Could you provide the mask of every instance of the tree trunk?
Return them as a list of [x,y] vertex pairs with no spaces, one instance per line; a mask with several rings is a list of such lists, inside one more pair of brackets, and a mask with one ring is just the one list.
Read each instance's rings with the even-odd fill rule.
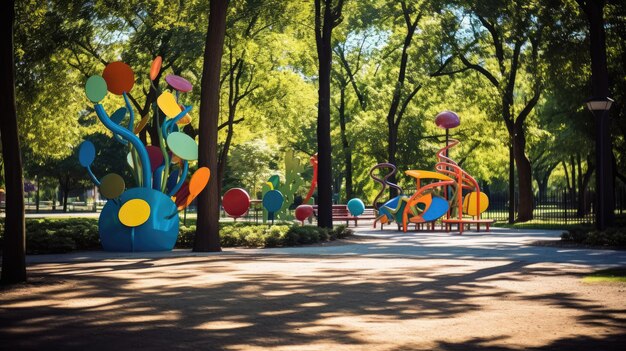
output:
[[36,188],[37,186],[36,193],[36,200],[35,198],[36,206],[36,213],[39,213],[40,207],[40,195],[39,178],[40,177],[36,176]]
[[[207,167],[213,172],[218,172],[218,131],[220,76],[221,64],[225,34],[228,0],[210,0],[210,8],[209,21],[205,45],[203,71],[201,85],[200,119],[199,124],[199,167]],[[194,244],[193,251],[221,251],[219,235],[219,202],[220,196],[219,192],[218,177],[212,176],[207,186],[198,197],[198,214],[197,229]]]
[[[398,134],[399,127],[402,116],[397,114],[399,108],[405,81],[408,62],[408,50],[411,44],[412,40],[420,15],[417,15],[414,22],[410,22],[410,10],[403,5],[403,14],[405,18],[407,26],[407,32],[404,39],[399,69],[398,76],[387,117],[388,133],[388,162],[396,166],[396,158]],[[398,190],[390,186],[390,197],[392,198],[398,195]],[[389,178],[390,183],[397,184],[396,173]]]
[[543,175],[540,179],[537,179],[538,185],[538,193],[539,201],[540,203],[544,203],[546,199],[547,191],[547,186],[549,177],[549,173]]
[[568,192],[571,187],[571,183],[570,180],[568,167],[566,161],[564,160],[563,159],[562,163],[564,171],[566,183],[566,187],[568,190]]
[[324,38],[318,45],[319,73],[319,85],[318,96],[319,100],[317,126],[318,160],[318,226],[332,229],[332,163],[331,154],[332,148],[330,134],[331,130],[330,125],[330,81],[331,53],[330,38]]
[[[396,160],[397,146],[398,134],[398,130],[394,122],[390,122],[392,123],[388,123],[388,149],[387,147],[388,155],[388,162],[396,166],[397,161]],[[389,192],[390,194],[390,198],[394,198],[398,195],[398,191],[395,187],[390,187]],[[397,184],[396,174],[394,174],[389,178],[389,182]]]
[[26,281],[25,252],[25,215],[22,170],[22,166],[18,134],[16,104],[15,100],[13,31],[14,17],[14,1],[6,0],[0,6],[0,67],[2,79],[0,79],[0,137],[2,145],[2,153],[5,177],[6,193],[5,203],[6,207],[5,228],[3,244],[1,282],[7,284],[22,282]]
[[336,9],[332,10],[332,0],[315,0],[315,26],[316,44],[318,56],[319,70],[318,107],[317,132],[318,154],[318,226],[331,229],[333,224],[332,213],[332,165],[331,152],[332,148],[330,134],[330,80],[332,57],[331,37],[333,28],[341,16],[341,8],[343,1],[339,2]]
[[[590,209],[589,195],[587,190],[591,177],[594,172],[594,167],[592,163],[591,164],[592,154],[588,155],[587,169],[579,183],[579,188],[578,192],[579,194],[577,210],[577,216],[581,217],[589,213]],[[579,169],[581,169],[581,165],[579,162]]]
[[[224,177],[228,159],[228,154],[233,135],[233,126],[231,123],[228,127],[227,136],[221,151],[220,152],[218,162],[218,170],[217,174],[218,180],[218,192],[221,197],[222,191],[222,184]],[[234,119],[234,109],[232,113]]]
[[572,185],[571,190],[570,201],[572,205],[576,203],[577,195],[577,178],[580,178],[580,175],[577,175],[576,165],[574,156],[572,154],[570,158],[571,167]]
[[533,219],[533,213],[534,201],[532,185],[532,173],[531,164],[525,153],[526,140],[523,131],[516,131],[514,138],[514,156],[517,169],[518,177],[519,201],[517,222],[525,222]]
[[69,185],[70,179],[69,181],[69,176],[66,176],[65,181],[63,185],[63,203],[62,212],[67,212],[67,207],[69,192]]
[[342,146],[344,154],[345,166],[345,177],[346,181],[345,185],[346,189],[346,199],[348,200],[353,198],[352,168],[352,155],[350,146],[347,138],[346,129],[345,102],[345,94],[346,86],[345,84],[341,86],[340,95],[339,117],[340,125],[340,131]]
[[516,207],[515,194],[515,167],[514,148],[512,138],[509,147],[509,187],[508,192],[509,197],[508,220],[509,225],[515,223],[515,211]]

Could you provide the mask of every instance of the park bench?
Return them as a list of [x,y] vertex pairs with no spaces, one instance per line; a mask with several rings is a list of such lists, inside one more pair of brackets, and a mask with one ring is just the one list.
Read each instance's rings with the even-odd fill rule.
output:
[[490,230],[490,225],[496,221],[492,219],[479,219],[465,218],[461,219],[455,218],[450,218],[448,219],[442,219],[442,221],[445,226],[447,232],[451,231],[452,225],[457,224],[459,233],[462,234],[464,229],[465,225],[468,225],[469,229],[471,229],[471,224],[476,224],[476,228],[479,233],[481,224],[484,224],[486,227],[486,231],[489,232]]
[[[355,226],[358,226],[358,220],[371,220],[376,219],[376,215],[373,208],[366,208],[364,212],[358,216],[353,216],[349,211],[346,205],[332,205],[332,213],[333,221],[345,221],[348,226],[350,221],[354,221]],[[313,207],[316,218],[318,205],[314,205]]]

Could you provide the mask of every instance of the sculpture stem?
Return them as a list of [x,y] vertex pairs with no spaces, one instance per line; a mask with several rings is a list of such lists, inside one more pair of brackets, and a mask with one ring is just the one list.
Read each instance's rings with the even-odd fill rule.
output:
[[178,183],[173,187],[168,194],[169,196],[173,196],[179,191],[183,184],[187,176],[188,170],[188,161],[184,161],[183,164],[183,169]]
[[142,176],[143,181],[141,186],[151,188],[152,184],[152,176],[151,172],[145,170],[151,170],[150,162],[146,148],[138,137],[127,129],[118,125],[111,120],[101,104],[96,104],[94,107],[99,120],[111,131],[118,134],[132,144],[139,156],[141,162]]

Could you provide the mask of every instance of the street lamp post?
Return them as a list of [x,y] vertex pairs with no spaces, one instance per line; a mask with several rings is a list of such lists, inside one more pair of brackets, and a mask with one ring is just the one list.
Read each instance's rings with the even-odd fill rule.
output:
[[609,111],[613,102],[612,98],[606,97],[593,97],[586,102],[588,108],[593,114],[595,118],[596,134],[596,148],[595,152],[596,160],[596,201],[595,210],[596,228],[599,230],[604,230],[608,227],[612,226],[614,222],[614,195],[612,154],[610,134],[610,126]]

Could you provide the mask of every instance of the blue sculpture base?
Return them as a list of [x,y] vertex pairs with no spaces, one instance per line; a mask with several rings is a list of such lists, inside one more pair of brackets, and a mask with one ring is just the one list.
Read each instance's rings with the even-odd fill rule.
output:
[[[99,217],[99,233],[102,246],[105,251],[131,252],[136,251],[167,251],[172,250],[176,242],[179,230],[179,217],[177,213],[177,207],[170,197],[157,190],[142,187],[128,189],[117,199],[107,201]],[[133,228],[123,225],[118,218],[120,207],[130,199],[142,199],[150,205],[150,215],[147,221],[141,225]]]

